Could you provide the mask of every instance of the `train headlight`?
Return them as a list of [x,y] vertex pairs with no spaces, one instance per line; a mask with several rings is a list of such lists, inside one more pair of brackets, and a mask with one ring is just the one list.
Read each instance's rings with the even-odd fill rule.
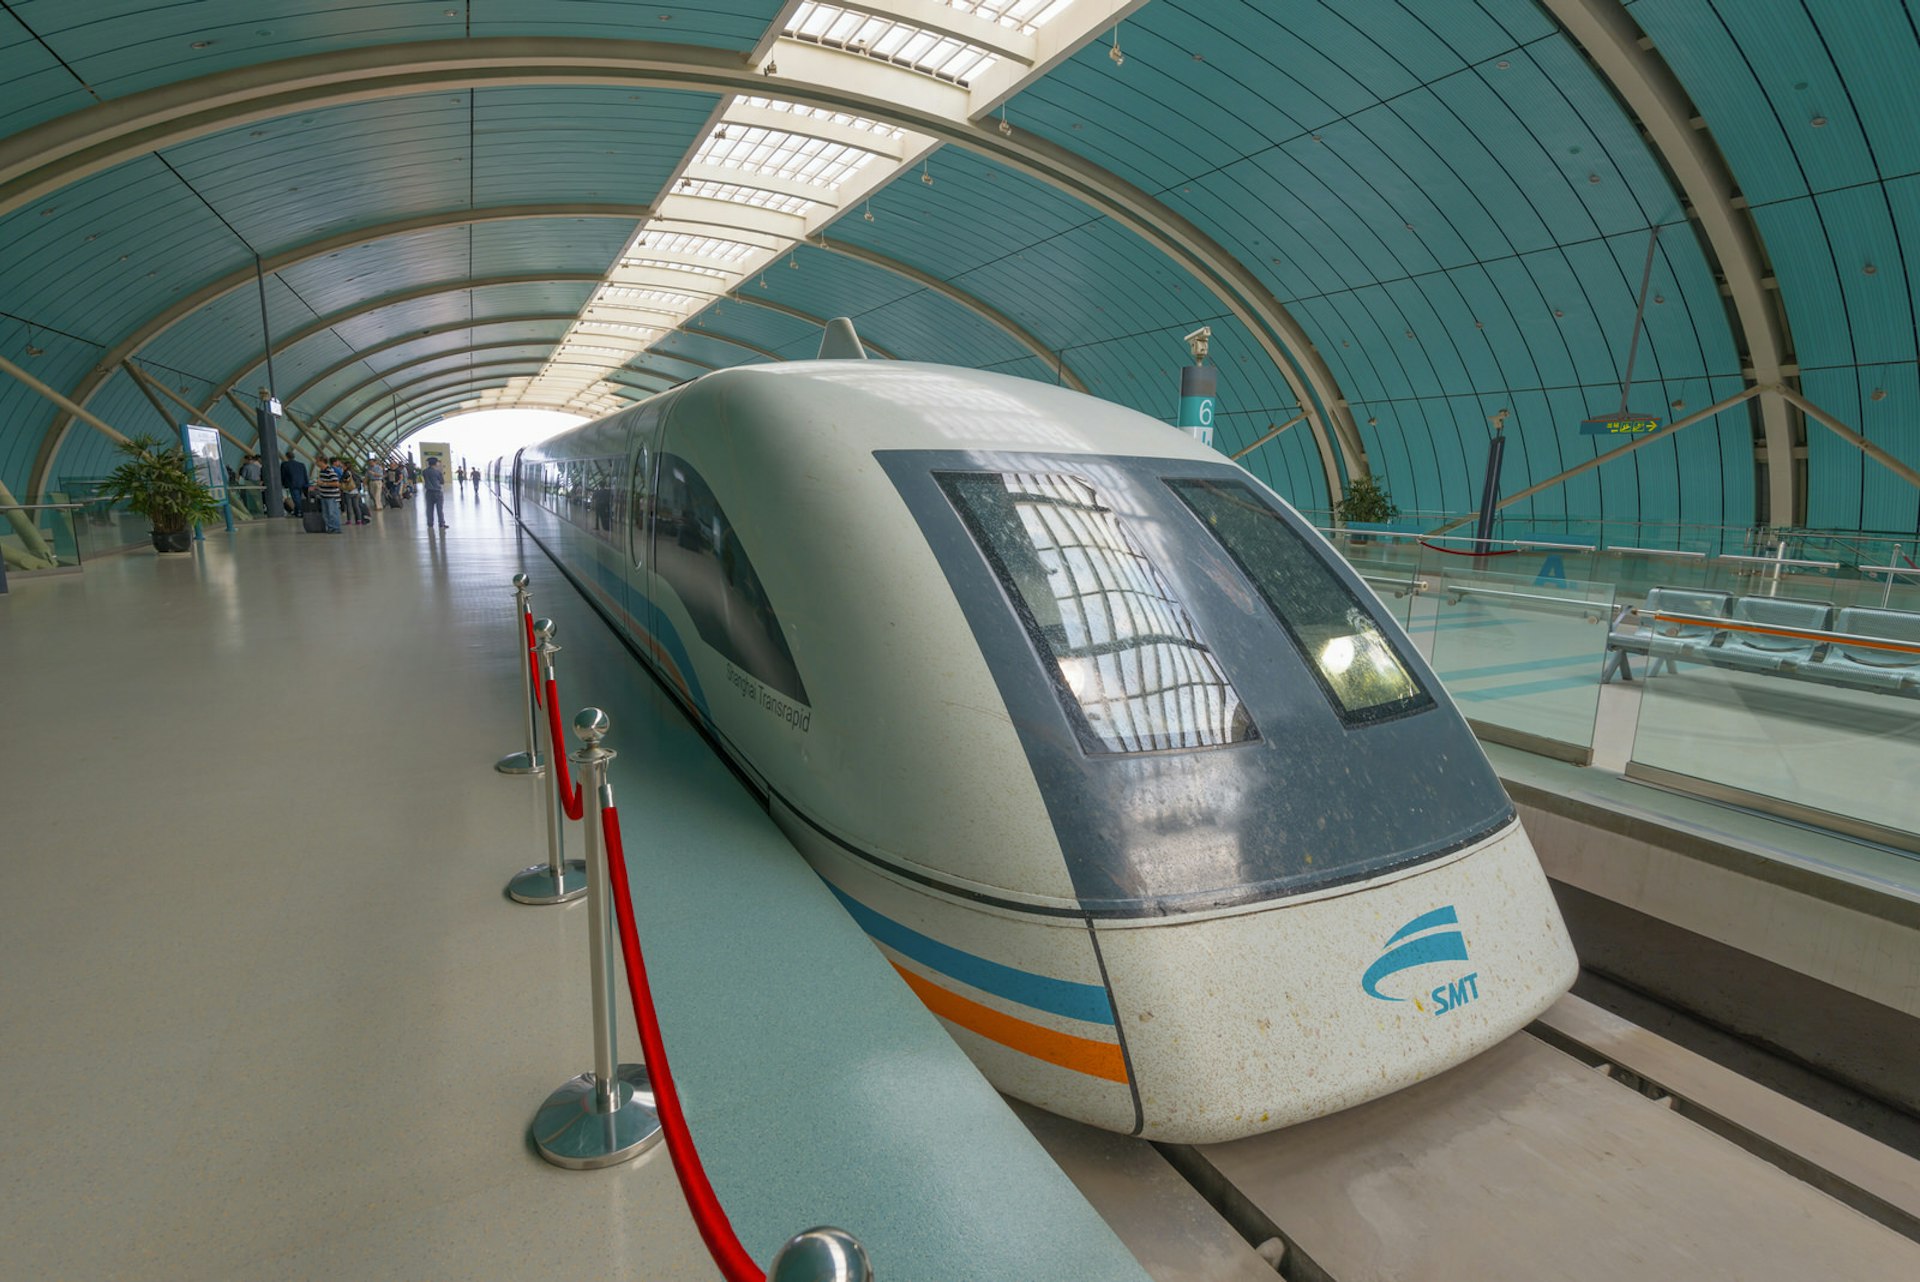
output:
[[1329,640],[1323,648],[1320,657],[1320,663],[1323,670],[1332,676],[1345,673],[1352,664],[1355,656],[1355,639],[1350,636],[1340,636]]

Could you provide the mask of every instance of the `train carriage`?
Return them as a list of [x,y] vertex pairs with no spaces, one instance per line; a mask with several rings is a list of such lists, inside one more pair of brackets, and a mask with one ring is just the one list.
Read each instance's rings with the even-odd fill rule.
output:
[[1292,509],[1238,467],[1161,422],[1075,392],[991,373],[897,362],[825,360],[724,370],[521,452],[511,475],[518,515],[766,799],[770,812],[896,969],[998,1087],[1042,1107],[1110,1129],[1184,1143],[1234,1138],[1317,1116],[1421,1080],[1510,1036],[1569,987],[1576,961],[1530,844],[1476,740],[1409,640],[1349,567]]

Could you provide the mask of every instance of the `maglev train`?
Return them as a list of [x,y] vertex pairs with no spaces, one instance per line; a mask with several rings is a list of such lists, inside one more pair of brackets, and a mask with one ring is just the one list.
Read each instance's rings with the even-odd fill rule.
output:
[[1409,639],[1354,571],[1290,506],[1237,465],[1162,421],[1067,389],[976,370],[863,359],[846,323],[836,321],[821,359],[720,370],[523,451],[494,470],[504,501],[736,765],[832,893],[993,1084],[1009,1095],[1095,1126],[1169,1142],[1218,1142],[1297,1123],[1406,1087],[1483,1051],[1523,1027],[1570,987],[1577,961],[1534,852],[1476,739]]

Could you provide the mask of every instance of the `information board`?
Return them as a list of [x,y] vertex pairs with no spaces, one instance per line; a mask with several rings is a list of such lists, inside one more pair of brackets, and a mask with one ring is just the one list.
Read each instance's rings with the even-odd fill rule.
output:
[[195,473],[202,483],[219,495],[227,489],[220,435],[216,428],[189,424],[184,430]]
[[1580,434],[1586,436],[1641,435],[1660,430],[1661,422],[1658,417],[1628,413],[1604,416],[1583,420],[1580,426]]

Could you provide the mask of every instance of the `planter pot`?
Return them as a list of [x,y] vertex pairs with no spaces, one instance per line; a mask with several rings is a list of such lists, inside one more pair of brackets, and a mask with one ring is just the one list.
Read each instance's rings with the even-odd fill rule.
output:
[[157,552],[166,553],[183,553],[191,551],[192,535],[191,528],[181,530],[164,532],[157,530],[151,530],[152,543]]

